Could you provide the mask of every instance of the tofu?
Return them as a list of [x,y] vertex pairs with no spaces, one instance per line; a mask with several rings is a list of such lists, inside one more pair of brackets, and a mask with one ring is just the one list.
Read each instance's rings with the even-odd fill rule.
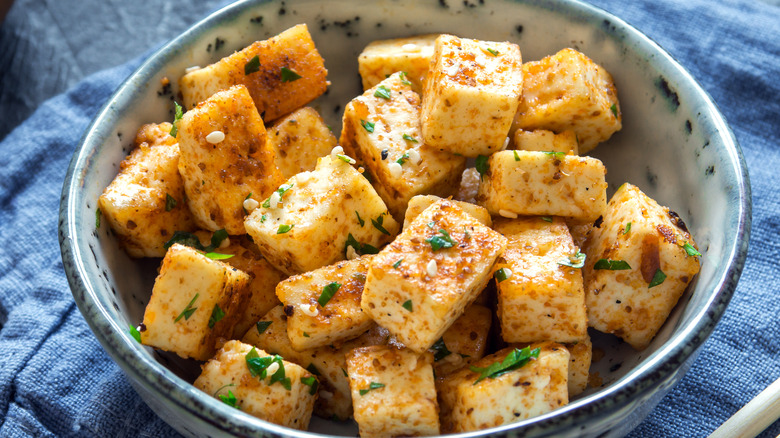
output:
[[514,349],[508,348],[483,358],[471,366],[436,381],[441,411],[441,425],[442,433],[457,433],[481,430],[519,421],[547,413],[568,403],[567,374],[570,355],[564,346],[550,342],[531,344],[530,350],[539,349],[538,359],[530,359],[524,366],[494,378],[487,377],[477,382],[481,374],[469,368],[485,368],[495,363],[501,363]]
[[575,132],[571,130],[565,130],[558,134],[551,131],[541,129],[529,131],[518,129],[512,137],[511,145],[513,145],[514,149],[521,150],[545,152],[560,152],[571,155],[579,155],[578,141]]
[[288,336],[293,347],[299,351],[315,348],[358,337],[372,327],[374,323],[368,315],[363,312],[360,304],[369,264],[374,255],[365,255],[353,260],[340,262],[288,278],[276,286],[276,294],[285,307],[285,312],[288,316],[287,323]]
[[492,311],[488,308],[477,304],[467,307],[463,315],[452,324],[443,335],[441,340],[436,342],[430,350],[434,355],[434,368],[436,376],[444,376],[467,366],[482,358],[486,354],[492,319]]
[[141,340],[142,344],[178,354],[179,356],[204,361],[214,356],[216,339],[230,337],[236,320],[246,301],[249,276],[245,273],[217,260],[213,260],[193,248],[174,243],[167,252],[153,287],[152,294],[144,313]]
[[441,200],[426,209],[390,244],[373,259],[369,268],[360,307],[373,319],[395,336],[407,347],[422,353],[433,345],[477,297],[488,282],[494,262],[505,249],[506,239],[462,210],[453,201]]
[[114,232],[120,244],[131,257],[163,257],[166,251],[163,246],[172,236],[175,231],[192,231],[196,228],[190,212],[187,208],[183,182],[178,172],[179,150],[176,139],[169,135],[171,123],[142,125],[135,138],[135,149],[120,164],[119,173],[99,197],[98,203],[102,216]]
[[678,215],[647,196],[637,187],[627,183],[617,190],[611,199],[602,220],[595,227],[583,251],[588,257],[583,271],[589,324],[599,331],[616,335],[638,350],[646,348],[660,328],[700,268],[695,242]]
[[[193,384],[196,388],[246,413],[275,424],[300,430],[307,430],[317,394],[318,383],[316,377],[302,367],[238,341],[233,340],[225,343],[215,356],[202,366],[202,372]],[[253,358],[266,359],[271,363],[264,368],[261,364],[255,368],[254,375],[248,361]],[[266,371],[267,376],[263,378],[259,372],[261,368]]]
[[317,111],[309,106],[298,109],[276,121],[267,129],[268,142],[275,154],[275,162],[285,180],[300,172],[314,170],[319,157],[328,155],[337,144],[337,140]]
[[300,173],[291,178],[247,217],[245,221],[246,231],[253,239],[266,259],[285,274],[292,275],[313,270],[362,253],[377,252],[380,247],[394,238],[400,227],[389,213],[385,204],[365,177],[346,162],[334,155],[320,158],[314,171]]
[[480,174],[473,166],[464,170],[461,179],[460,184],[456,193],[453,198],[456,200],[477,204],[476,198],[478,194],[480,179]]
[[[526,217],[514,219],[497,219],[493,228],[507,238],[507,248],[494,267],[498,294],[497,312],[503,340],[509,343],[551,341],[562,343],[584,340],[587,336],[588,319],[586,315],[585,298],[580,260],[575,257],[579,250],[574,244],[564,221],[557,217],[548,222],[538,217]],[[567,266],[563,262],[580,268]]]
[[188,205],[199,228],[215,231],[223,228],[231,235],[246,234],[243,222],[245,214],[243,203],[250,194],[256,199],[264,199],[283,181],[274,162],[274,154],[266,144],[266,129],[245,86],[237,86],[215,94],[192,110],[186,112],[178,122],[178,139],[181,152],[178,168],[184,182]]
[[580,154],[585,154],[609,138],[622,127],[622,113],[613,79],[607,71],[583,54],[573,49],[567,48],[541,60],[523,64],[524,81],[521,102],[514,120],[513,129],[535,130],[542,129],[560,133],[566,130],[574,130],[578,139]]
[[439,34],[429,34],[410,37],[372,41],[366,46],[358,57],[358,67],[364,91],[372,88],[392,74],[398,72],[405,72],[406,77],[412,84],[412,88],[417,94],[421,92],[424,79],[427,74],[431,57],[434,50],[434,43]]
[[[217,92],[239,84],[247,88],[263,121],[270,122],[305,105],[325,92],[329,84],[323,60],[316,48],[306,25],[298,24],[267,40],[255,42],[242,50],[206,67],[184,74],[179,81],[179,86],[186,108],[192,108]],[[252,60],[256,57],[259,62]]]
[[457,185],[467,159],[434,148],[424,142],[420,129],[420,98],[411,88],[411,83],[397,72],[348,103],[343,116],[343,127],[340,142],[346,152],[367,168],[374,179],[373,185],[397,221],[403,218],[409,199],[418,194],[450,195]]
[[570,353],[570,360],[568,374],[568,390],[570,398],[579,395],[587,388],[589,375],[589,370],[591,365],[593,352],[591,339],[588,335],[584,340],[573,343],[563,344]]
[[389,346],[374,346],[355,349],[346,357],[355,418],[361,437],[416,436],[426,436],[439,435],[439,422],[437,397],[432,365],[433,355],[428,352],[420,354],[406,349],[399,349]]
[[483,175],[477,198],[478,203],[486,208],[494,216],[514,217],[520,215],[563,216],[583,221],[593,221],[604,213],[606,206],[606,169],[601,161],[595,158],[531,151],[517,151],[509,150],[493,154],[487,160],[487,172]]
[[247,331],[251,328],[269,311],[281,303],[275,293],[276,285],[287,277],[263,258],[256,245],[247,236],[232,236],[228,246],[219,249],[218,252],[234,255],[224,261],[230,265],[248,274],[250,278],[248,286],[248,297],[242,313],[235,324],[231,339],[241,339]]
[[523,75],[521,53],[517,45],[507,42],[497,42],[463,39],[444,33],[437,38],[423,94],[421,118],[423,140],[431,146],[468,157],[487,155],[505,148],[508,135],[523,92]]
[[[417,195],[410,199],[403,223],[404,229],[423,211],[429,206],[443,198],[433,195]],[[453,200],[453,203],[488,227],[492,227],[492,220],[488,211],[482,207],[468,202]]]

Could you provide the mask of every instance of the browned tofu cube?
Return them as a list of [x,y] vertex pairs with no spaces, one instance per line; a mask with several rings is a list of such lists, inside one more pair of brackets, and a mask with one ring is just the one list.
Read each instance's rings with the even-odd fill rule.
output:
[[181,152],[178,167],[184,181],[188,205],[199,227],[213,231],[225,228],[230,235],[246,234],[243,222],[245,217],[244,202],[249,195],[257,199],[264,199],[283,181],[274,162],[274,152],[266,145],[266,130],[245,86],[237,86],[227,90],[218,92],[185,114],[178,122],[178,139]]
[[143,318],[144,330],[140,332],[142,344],[176,353],[182,357],[205,361],[214,355],[216,339],[230,337],[235,323],[246,301],[249,276],[245,273],[217,260],[212,260],[199,251],[184,245],[173,244],[164,258]]
[[646,348],[663,324],[690,282],[700,269],[699,254],[692,237],[678,215],[647,196],[637,187],[627,183],[618,189],[610,200],[602,220],[594,229],[584,248],[587,260],[583,271],[589,324],[600,331],[615,334],[638,350]]
[[494,262],[505,248],[506,239],[461,209],[453,201],[441,200],[426,209],[392,242],[375,257],[369,268],[361,305],[374,321],[386,328],[406,346],[415,351],[421,352],[430,348],[477,297],[488,282]]
[[246,86],[263,120],[269,122],[307,104],[325,92],[329,84],[323,59],[318,52],[305,24],[298,24],[267,40],[255,42],[242,50],[206,67],[185,74],[178,83],[187,108],[191,108],[217,92],[238,85]]
[[578,142],[575,132],[571,130],[566,130],[558,134],[551,131],[541,129],[530,131],[519,129],[513,135],[511,144],[518,150],[536,151],[543,152],[561,152],[565,154],[575,155],[579,154]]
[[441,425],[443,433],[460,433],[490,428],[522,420],[543,414],[558,408],[568,403],[567,375],[569,360],[569,353],[563,345],[546,342],[531,345],[527,351],[533,352],[538,348],[538,357],[528,359],[521,367],[502,374],[489,373],[488,367],[495,364],[508,365],[499,367],[504,370],[511,364],[523,363],[523,350],[508,348],[485,357],[469,367],[438,380],[437,387],[441,411]]
[[570,359],[568,377],[568,389],[570,398],[580,394],[587,388],[590,368],[593,354],[592,343],[589,336],[583,340],[573,343],[564,344],[567,349],[570,353]]
[[178,171],[179,149],[175,138],[170,135],[171,123],[146,124],[140,128],[135,139],[136,147],[126,159],[121,162],[119,173],[99,198],[99,207],[102,214],[114,232],[121,246],[133,257],[163,257],[165,253],[164,244],[171,238],[175,231],[191,231],[196,228],[185,200],[184,185]]
[[390,346],[373,346],[354,349],[347,357],[347,365],[355,417],[361,437],[418,436],[439,435],[438,405],[432,365],[433,355],[428,352],[420,354],[406,349],[400,349]]
[[274,356],[238,341],[227,341],[213,358],[203,365],[201,374],[194,382],[195,387],[233,407],[266,421],[295,429],[306,430],[309,424],[314,404],[317,397],[318,380],[314,375],[296,364],[286,361],[280,356]]
[[288,179],[298,173],[315,169],[318,158],[329,154],[337,144],[337,140],[317,111],[310,107],[304,107],[293,112],[275,122],[268,130],[268,142],[276,154],[275,162],[280,171],[283,178]]
[[434,367],[436,375],[442,377],[473,363],[485,356],[492,319],[492,311],[488,308],[477,304],[467,307],[463,315],[457,319],[443,335],[441,339],[434,344],[431,350],[434,355]]
[[523,64],[524,83],[521,102],[516,115],[513,127],[526,130],[543,129],[560,133],[566,130],[573,130],[577,135],[580,154],[586,154],[600,143],[610,138],[613,133],[622,128],[622,116],[615,86],[611,76],[606,70],[581,53],[573,49],[568,48],[538,61]]
[[498,219],[493,228],[507,238],[507,248],[494,267],[498,293],[497,313],[501,324],[502,339],[509,343],[522,342],[554,341],[562,343],[579,341],[587,338],[587,323],[582,272],[583,258],[574,244],[564,221],[557,217],[548,222],[540,217],[527,217],[515,219]]
[[276,289],[276,294],[285,306],[285,312],[288,316],[287,322],[288,336],[294,348],[299,351],[315,348],[354,338],[365,332],[375,324],[361,308],[360,304],[369,264],[373,256],[366,255],[350,261],[344,261],[291,277],[281,282]]
[[423,81],[427,74],[437,34],[382,40],[377,40],[370,43],[364,48],[358,58],[359,72],[362,79],[363,89],[367,90],[375,86],[392,74],[400,71],[405,73],[406,77],[412,84],[413,91],[421,93]]
[[[410,199],[405,215],[403,224],[404,228],[411,224],[413,220],[429,206],[443,198],[433,195],[418,195]],[[482,207],[472,203],[461,201],[453,200],[454,203],[463,210],[477,219],[483,224],[488,227],[492,227],[492,220],[488,211]]]

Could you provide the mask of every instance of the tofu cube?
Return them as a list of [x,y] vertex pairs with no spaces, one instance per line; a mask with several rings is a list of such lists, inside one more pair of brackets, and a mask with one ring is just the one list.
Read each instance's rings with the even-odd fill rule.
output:
[[677,214],[660,205],[635,186],[627,183],[619,188],[610,200],[602,221],[598,222],[584,248],[587,258],[583,273],[585,285],[589,324],[597,330],[617,335],[637,350],[645,349],[661,327],[694,276],[699,272],[700,266],[694,241],[683,222]]
[[557,217],[548,222],[538,217],[526,217],[515,219],[497,219],[493,228],[507,238],[506,250],[495,266],[498,297],[497,313],[500,321],[502,338],[508,343],[550,341],[564,343],[586,339],[588,323],[586,313],[581,260],[576,257],[579,251],[574,244],[564,221]]
[[114,232],[120,244],[131,257],[163,257],[166,251],[163,246],[171,238],[175,231],[193,231],[195,226],[192,216],[187,206],[183,183],[178,171],[179,151],[175,138],[170,135],[171,123],[146,124],[140,128],[135,139],[135,148],[126,159],[121,162],[119,173],[99,198],[98,203],[102,216]]
[[468,157],[487,155],[505,148],[507,137],[523,91],[523,76],[521,54],[518,46],[508,42],[495,42],[464,39],[444,34],[437,38],[423,94],[421,119],[423,138],[428,145]]
[[151,297],[144,313],[141,341],[145,345],[175,353],[182,357],[204,361],[214,356],[216,339],[230,337],[235,323],[246,301],[249,276],[245,273],[217,260],[213,260],[193,248],[174,243],[166,254],[153,288]]
[[441,340],[436,342],[431,350],[434,355],[434,367],[436,376],[444,376],[469,365],[485,356],[492,320],[492,311],[488,308],[477,304],[473,304],[467,307],[463,315],[457,319],[443,335]]
[[355,417],[361,437],[418,436],[439,435],[439,422],[437,397],[432,365],[434,356],[428,352],[420,354],[406,349],[399,349],[389,346],[374,346],[354,349],[346,358]]
[[606,70],[581,53],[573,49],[567,48],[539,61],[523,64],[524,81],[521,102],[514,120],[513,128],[526,130],[543,129],[560,133],[566,130],[573,130],[577,136],[580,154],[585,154],[609,138],[622,127],[622,115],[615,85],[611,76]]
[[580,394],[587,388],[589,375],[589,370],[591,365],[593,352],[591,339],[588,335],[584,340],[573,343],[566,343],[564,345],[570,353],[570,359],[568,375],[568,389],[570,398]]
[[299,351],[323,346],[357,337],[373,326],[374,322],[362,310],[360,304],[369,264],[374,255],[365,255],[353,260],[340,262],[288,278],[280,283],[276,288],[276,294],[285,307],[285,312],[288,316],[287,322],[288,336],[294,348]]
[[376,322],[387,329],[407,347],[422,353],[433,345],[477,297],[488,282],[494,262],[505,249],[506,239],[461,209],[453,201],[441,200],[426,209],[390,244],[375,257],[370,265],[361,303],[362,308]]
[[420,194],[430,194],[446,196],[452,193],[465,166],[465,159],[432,147],[423,141],[420,129],[420,98],[400,73],[396,73],[354,99],[346,106],[343,118],[343,128],[340,142],[347,154],[353,155],[358,162],[367,167],[374,179],[374,186],[398,222],[402,219],[408,203],[413,196]]
[[365,177],[335,154],[320,158],[315,171],[298,173],[278,189],[245,219],[245,228],[267,260],[284,273],[292,275],[313,270],[362,253],[374,253],[397,234],[400,226],[389,213],[385,204]]
[[521,150],[545,152],[560,152],[571,155],[578,155],[579,151],[576,134],[571,130],[566,130],[558,134],[551,131],[541,129],[530,131],[519,129],[514,133],[512,143],[514,149]]
[[[313,374],[297,365],[238,341],[233,340],[225,343],[215,356],[202,366],[201,375],[193,382],[196,388],[244,412],[272,423],[300,430],[307,430],[317,395],[318,382]],[[251,362],[254,357],[255,361],[265,359],[269,364],[262,362]],[[263,370],[266,374],[265,378],[260,374]]]
[[258,320],[244,335],[241,340],[243,342],[273,354],[279,354],[287,360],[297,363],[302,366],[306,367],[304,352],[300,352],[293,348],[291,343],[287,335],[287,316],[282,305],[273,308]]
[[275,162],[285,180],[300,172],[314,170],[318,158],[329,154],[337,144],[337,140],[317,111],[310,107],[303,107],[276,121],[268,130],[268,142],[275,153]]
[[[403,225],[404,229],[408,227],[417,216],[429,206],[443,199],[434,195],[417,195],[410,199],[405,215]],[[467,202],[452,200],[456,205],[488,227],[492,227],[492,220],[488,211],[484,208],[475,204]]]
[[488,209],[491,214],[510,218],[520,215],[563,216],[585,221],[593,221],[605,212],[606,206],[606,169],[601,161],[594,158],[542,152],[509,150],[492,154],[487,161],[487,171],[482,180],[477,198],[478,203]]
[[358,57],[358,65],[364,91],[374,87],[390,75],[397,72],[405,72],[407,78],[412,84],[414,92],[421,93],[424,79],[427,74],[430,62],[434,49],[434,43],[439,34],[429,34],[410,37],[373,41],[366,46]]
[[237,86],[215,94],[185,114],[178,122],[178,139],[181,152],[178,167],[184,182],[188,204],[198,226],[213,231],[224,229],[231,235],[246,234],[243,222],[245,214],[243,202],[251,194],[254,198],[264,199],[283,181],[275,164],[273,151],[266,145],[266,129],[245,86]]
[[302,107],[325,92],[329,84],[323,60],[316,48],[306,25],[300,23],[267,40],[255,42],[242,50],[234,53],[209,66],[187,73],[179,80],[179,86],[186,108],[192,108],[217,92],[238,85],[244,85],[248,90],[263,120],[268,122]]
[[568,403],[567,375],[570,355],[564,346],[550,342],[531,344],[530,350],[540,349],[538,358],[530,360],[519,368],[496,377],[486,377],[479,381],[482,373],[473,371],[469,368],[486,368],[496,363],[502,363],[515,349],[507,348],[483,358],[471,366],[436,381],[441,411],[441,421],[442,433],[457,433],[481,430],[519,421],[543,414],[558,408]]

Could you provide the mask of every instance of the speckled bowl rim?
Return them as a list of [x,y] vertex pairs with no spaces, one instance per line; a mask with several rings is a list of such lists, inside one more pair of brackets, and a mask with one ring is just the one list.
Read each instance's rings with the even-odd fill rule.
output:
[[[145,83],[179,51],[208,29],[228,22],[249,7],[270,2],[266,0],[242,0],[216,11],[161,48],[140,66],[106,102],[86,131],[71,160],[63,186],[59,218],[59,237],[64,267],[75,301],[98,340],[129,377],[149,392],[213,426],[231,434],[252,436],[269,433],[279,436],[305,437],[323,435],[310,432],[297,431],[261,420],[227,406],[201,392],[147,355],[138,354],[138,347],[123,325],[109,318],[107,308],[101,306],[94,285],[86,278],[84,265],[90,263],[73,242],[80,232],[77,228],[76,214],[77,202],[90,157],[109,135],[113,124],[119,116],[115,111],[133,100],[134,88],[130,82]],[[557,410],[541,416],[491,429],[452,436],[468,437],[515,434],[552,434],[587,424],[596,416],[606,418],[628,402],[645,399],[661,385],[673,384],[680,367],[695,354],[713,330],[734,293],[746,260],[751,220],[751,193],[746,163],[737,140],[711,97],[700,85],[674,58],[651,39],[623,20],[597,7],[574,0],[556,0],[544,2],[534,1],[527,2],[551,10],[568,9],[591,20],[608,21],[625,34],[625,38],[648,52],[652,52],[673,71],[678,82],[691,87],[716,126],[735,174],[740,203],[735,235],[726,250],[728,263],[703,309],[692,317],[687,325],[679,328],[665,344],[612,385]]]

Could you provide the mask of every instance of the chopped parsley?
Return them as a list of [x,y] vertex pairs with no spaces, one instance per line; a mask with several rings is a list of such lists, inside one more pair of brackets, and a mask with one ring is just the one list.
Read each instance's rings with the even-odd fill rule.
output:
[[385,387],[385,384],[376,382],[371,382],[368,388],[359,390],[359,394],[362,396],[373,390],[379,389]]
[[514,160],[517,162],[521,161],[518,153],[517,150],[513,150]]
[[541,219],[546,222],[551,223],[553,222],[553,220],[551,216],[542,216]]
[[411,300],[406,300],[402,305],[407,311],[412,312],[413,312],[413,304]]
[[392,265],[393,268],[398,269],[404,259],[405,258],[402,258],[398,260]]
[[623,260],[599,259],[594,266],[594,270],[630,270],[631,268],[627,262]]
[[515,348],[506,356],[502,362],[496,362],[487,367],[481,368],[473,366],[468,367],[470,370],[479,374],[478,379],[473,383],[475,385],[486,378],[495,378],[520,368],[526,364],[532,358],[538,358],[540,351],[539,347],[531,351],[529,346],[522,349]]
[[204,254],[207,257],[213,260],[225,260],[234,257],[234,255],[230,254],[225,254],[214,252],[209,252]]
[[701,254],[690,242],[686,242],[683,246],[683,248],[689,256],[702,256],[702,252]]
[[316,394],[319,384],[317,378],[313,376],[308,376],[310,377],[301,377],[300,379],[301,383],[306,384],[304,385],[310,386],[310,389],[309,394],[312,395]]
[[373,93],[374,97],[376,97],[389,100],[391,97],[391,90],[386,87],[387,86],[381,85],[376,89],[376,90],[374,94]]
[[203,246],[197,236],[190,232],[178,231],[174,232],[174,233],[170,240],[163,245],[164,249],[169,249],[173,244],[177,243],[194,248],[201,251],[208,253],[219,247],[224,240],[229,237],[225,229],[216,230],[212,235],[210,245],[206,246]]
[[209,328],[213,328],[215,324],[224,318],[225,314],[225,312],[220,308],[218,304],[215,304],[208,322],[208,326]]
[[483,177],[488,171],[488,157],[483,155],[478,155],[475,160],[475,167],[480,175],[480,181]]
[[260,62],[259,55],[256,55],[248,61],[245,65],[244,67],[245,75],[249,75],[253,73],[258,72],[260,67]]
[[276,234],[284,234],[290,231],[295,225],[296,224],[281,224],[278,228]]
[[259,321],[256,323],[256,327],[259,334],[263,334],[268,328],[272,323],[272,321]]
[[176,207],[177,206],[177,202],[175,198],[173,198],[170,194],[166,193],[166,197],[165,210],[166,212],[170,211]]
[[396,161],[399,165],[403,165],[409,158],[410,157],[408,152],[406,153],[405,153],[398,159]]
[[340,288],[341,284],[337,282],[332,282],[324,287],[319,298],[318,297],[318,302],[321,307],[325,307],[325,306],[331,299]]
[[565,152],[545,151],[543,153],[557,160],[560,160],[563,156],[564,158],[566,154]]
[[499,283],[504,281],[511,277],[511,271],[505,268],[502,268],[495,271],[494,276]]
[[267,219],[267,214],[263,214],[260,219],[260,223],[264,223]]
[[129,325],[129,332],[132,337],[140,344],[142,343],[140,333],[136,327],[132,325]]
[[199,308],[195,307],[192,307],[195,302],[199,297],[199,293],[196,293],[192,299],[181,313],[177,317],[174,321],[176,324],[183,316],[187,321],[191,317],[194,312]]
[[411,136],[407,134],[403,134],[402,138],[405,140],[410,141],[414,143],[418,143],[418,140]]
[[648,286],[648,288],[651,288],[659,285],[663,283],[667,277],[662,271],[659,267],[655,273],[651,281]]
[[378,219],[371,219],[372,225],[379,231],[386,235],[390,235],[390,234],[383,226],[383,218],[385,213],[381,213],[377,218]]
[[362,228],[364,226],[365,222],[360,216],[358,212],[356,210],[355,213],[357,217],[358,222]]
[[401,80],[401,84],[409,86],[413,84],[411,82],[407,80],[406,75],[407,77],[407,72],[402,71],[398,73]]
[[434,352],[434,361],[438,361],[450,355],[451,353],[446,346],[443,338],[441,338],[435,342],[431,348]]
[[302,78],[303,77],[296,72],[288,68],[282,66],[281,71],[281,81],[284,82],[292,82]]
[[579,269],[583,267],[586,259],[586,255],[578,250],[575,254],[566,258],[562,259],[557,262],[559,265],[566,266],[577,269]]
[[345,377],[348,377],[348,375],[347,371],[343,368],[341,368],[342,372]]
[[351,233],[348,236],[345,246],[345,253],[349,246],[353,247],[357,254],[361,255],[366,254],[375,254],[379,252],[377,248],[371,245],[358,242]]
[[367,132],[372,133],[374,132],[375,125],[376,124],[362,119],[361,118],[360,122],[363,127]]
[[615,117],[618,117],[618,114],[616,104],[613,103],[610,108],[611,111]]
[[228,394],[227,395],[221,394],[218,395],[218,397],[221,401],[229,406],[234,407],[232,408],[240,409],[237,405],[237,400],[232,391],[228,390]]
[[302,335],[304,335],[302,336],[308,338],[311,336],[306,332],[304,331]]
[[625,227],[623,232],[623,236],[624,235],[630,232],[632,224],[632,222],[628,222]]
[[[288,191],[295,185],[293,184],[283,184],[274,192],[278,193],[281,202],[281,199],[287,191]],[[263,208],[270,208],[270,197],[264,201],[262,205]]]
[[431,245],[433,251],[439,250],[443,248],[450,248],[454,246],[459,242],[453,240],[447,231],[443,229],[439,229],[439,234],[431,237],[425,240],[425,241]]
[[178,127],[178,122],[183,116],[183,108],[177,103],[179,102],[174,101],[174,120],[171,129],[169,133],[173,138],[177,137]]
[[500,53],[496,50],[491,48],[486,48],[485,51],[486,51],[492,55],[494,56],[498,56],[499,54]]
[[317,376],[322,375],[313,363],[310,363],[306,368],[306,370]]
[[291,382],[290,378],[285,376],[285,371],[282,357],[278,355],[263,357],[259,357],[259,355],[254,347],[245,356],[246,363],[252,377],[256,377],[259,376],[261,380],[266,379],[268,372],[267,370],[273,362],[278,364],[278,368],[271,377],[269,382],[269,386],[277,382],[279,382],[285,389],[290,390],[291,388]]
[[99,208],[97,208],[95,214],[95,225],[96,229],[99,229],[101,224],[101,220],[102,210]]

